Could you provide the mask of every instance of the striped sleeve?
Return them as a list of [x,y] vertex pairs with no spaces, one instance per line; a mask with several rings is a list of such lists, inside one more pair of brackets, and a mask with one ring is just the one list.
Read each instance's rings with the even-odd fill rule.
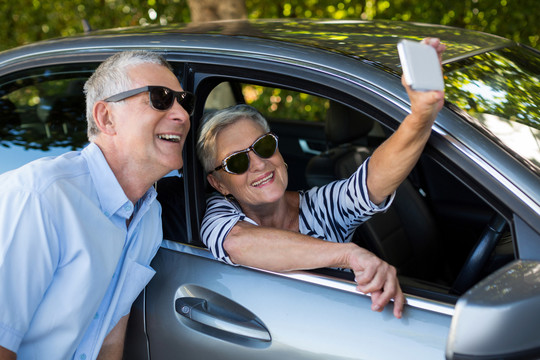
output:
[[257,225],[254,221],[247,217],[236,202],[226,200],[222,195],[213,195],[207,199],[207,208],[201,224],[201,238],[203,242],[212,253],[215,258],[228,264],[235,265],[230,259],[223,246],[225,239],[233,227],[240,221],[247,221],[255,225]]
[[393,201],[395,193],[390,196],[381,205],[377,206],[370,201],[366,182],[368,158],[357,170],[353,175],[347,179],[335,181],[321,187],[317,187],[301,193],[300,206],[300,232],[312,236],[334,242],[350,242],[355,229],[362,223],[378,212],[385,212]]

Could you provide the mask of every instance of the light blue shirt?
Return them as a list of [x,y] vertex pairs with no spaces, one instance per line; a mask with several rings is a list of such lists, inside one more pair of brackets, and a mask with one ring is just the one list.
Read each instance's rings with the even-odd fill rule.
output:
[[[120,318],[129,313],[132,303],[155,273],[149,265],[162,240],[161,213],[155,190],[151,188],[135,206],[127,198],[97,145],[91,144],[81,151],[70,152],[58,157],[41,159],[0,176],[0,345],[17,353],[19,359],[95,359],[99,353],[103,340]],[[125,222],[134,214],[128,228]]]

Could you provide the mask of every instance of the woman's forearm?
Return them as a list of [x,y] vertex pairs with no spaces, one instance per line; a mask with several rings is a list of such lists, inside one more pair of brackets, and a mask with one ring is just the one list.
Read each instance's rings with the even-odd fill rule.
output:
[[231,231],[225,240],[224,247],[230,258],[235,264],[245,265],[279,272],[327,267],[347,267],[347,253],[354,244],[342,244],[325,241],[295,232],[281,229],[258,226],[243,222],[239,222]]

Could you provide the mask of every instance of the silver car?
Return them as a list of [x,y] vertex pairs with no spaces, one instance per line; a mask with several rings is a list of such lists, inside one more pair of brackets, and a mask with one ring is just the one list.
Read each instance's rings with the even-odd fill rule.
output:
[[[0,53],[0,173],[38,157],[80,148],[87,143],[82,85],[99,63],[121,49],[147,49],[162,53],[173,66],[184,88],[195,93],[198,101],[192,120],[192,132],[186,141],[184,168],[156,183],[163,210],[164,242],[151,266],[158,272],[133,306],[126,341],[125,359],[445,359],[540,359],[540,52],[497,36],[461,29],[415,23],[350,21],[254,20],[100,31],[79,36],[46,41]],[[417,166],[398,191],[395,202],[388,212],[376,216],[358,228],[354,241],[396,266],[407,301],[402,319],[393,318],[390,305],[381,313],[370,311],[370,296],[356,291],[351,273],[334,269],[279,273],[217,262],[199,239],[199,228],[207,196],[212,192],[195,154],[195,134],[204,113],[239,103],[249,103],[263,112],[280,141],[280,151],[289,165],[290,190],[304,189],[344,177],[395,131],[409,110],[409,102],[400,80],[401,72],[396,45],[400,39],[419,40],[428,36],[438,37],[448,46],[444,56],[446,102],[437,119],[429,141]]]

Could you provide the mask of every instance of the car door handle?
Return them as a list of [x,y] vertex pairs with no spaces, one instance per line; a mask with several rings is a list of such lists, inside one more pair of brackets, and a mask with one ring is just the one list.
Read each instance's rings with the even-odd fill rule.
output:
[[253,319],[245,318],[238,314],[233,314],[230,311],[218,306],[209,304],[207,300],[201,298],[189,297],[176,298],[175,307],[176,311],[181,315],[205,326],[241,336],[247,337],[258,340],[267,342],[271,341],[271,337],[266,328]]

